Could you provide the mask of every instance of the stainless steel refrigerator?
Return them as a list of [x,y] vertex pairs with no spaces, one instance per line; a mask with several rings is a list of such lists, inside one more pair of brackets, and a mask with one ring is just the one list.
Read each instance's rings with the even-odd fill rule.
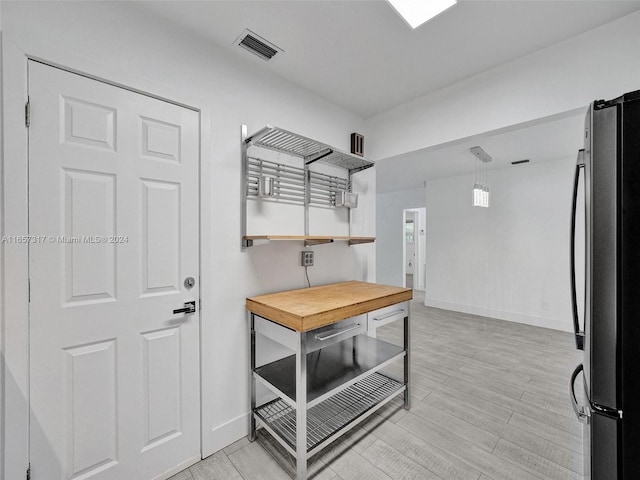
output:
[[[609,101],[595,101],[590,105],[585,122],[584,149],[580,151],[575,175],[571,234],[571,278],[576,347],[584,352],[583,363],[576,368],[570,380],[570,395],[575,412],[583,424],[585,473],[585,480],[640,480],[640,90]],[[578,317],[580,303],[576,300],[581,290],[576,283],[576,266],[584,260],[584,305],[582,322]],[[584,257],[576,258],[576,220],[584,213]],[[576,400],[576,389],[584,389],[583,399]],[[578,198],[578,191],[584,191],[584,198]]]

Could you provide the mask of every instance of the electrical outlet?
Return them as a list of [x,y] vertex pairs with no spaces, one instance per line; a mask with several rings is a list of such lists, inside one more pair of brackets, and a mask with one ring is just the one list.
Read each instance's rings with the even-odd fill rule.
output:
[[306,267],[315,265],[314,264],[314,252],[312,251],[301,251],[301,266]]
[[542,309],[545,310],[549,310],[549,302],[547,300],[543,300],[542,303]]

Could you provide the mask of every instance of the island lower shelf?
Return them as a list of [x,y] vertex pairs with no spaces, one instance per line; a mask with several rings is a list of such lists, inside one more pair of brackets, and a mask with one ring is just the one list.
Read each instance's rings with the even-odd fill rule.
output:
[[[366,335],[358,335],[348,339],[312,352],[307,354],[307,407],[310,408],[342,389],[346,388],[405,355],[404,348]],[[257,368],[253,374],[258,380],[262,380],[264,385],[271,389],[291,406],[296,406],[296,356],[292,355]]]
[[[406,386],[402,383],[379,372],[375,372],[307,410],[307,454],[311,456],[323,448],[325,444],[341,435],[376,411],[396,396],[405,391]],[[254,415],[257,421],[263,425],[291,454],[296,455],[296,410],[280,398],[254,409]]]

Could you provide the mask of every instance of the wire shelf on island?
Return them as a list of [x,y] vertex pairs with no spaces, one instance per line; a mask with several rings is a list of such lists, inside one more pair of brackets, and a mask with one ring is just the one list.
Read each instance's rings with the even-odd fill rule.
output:
[[[307,410],[307,451],[311,455],[320,450],[325,442],[329,440],[335,435],[350,428],[379,408],[394,397],[405,390],[405,385],[383,374],[376,372],[315,406]],[[258,420],[269,430],[276,433],[276,438],[280,440],[288,450],[295,452],[296,436],[296,410],[281,399],[276,399],[255,409],[254,413]]]

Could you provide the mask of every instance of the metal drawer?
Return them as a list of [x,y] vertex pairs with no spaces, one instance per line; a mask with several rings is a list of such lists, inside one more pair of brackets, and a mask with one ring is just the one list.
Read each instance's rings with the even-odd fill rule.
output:
[[370,312],[367,315],[368,330],[371,332],[380,327],[394,321],[403,319],[409,315],[409,302],[403,302]]
[[361,315],[356,317],[352,317],[336,323],[303,333],[305,340],[308,353],[331,345],[360,334],[366,333],[367,329],[367,320],[366,315]]

